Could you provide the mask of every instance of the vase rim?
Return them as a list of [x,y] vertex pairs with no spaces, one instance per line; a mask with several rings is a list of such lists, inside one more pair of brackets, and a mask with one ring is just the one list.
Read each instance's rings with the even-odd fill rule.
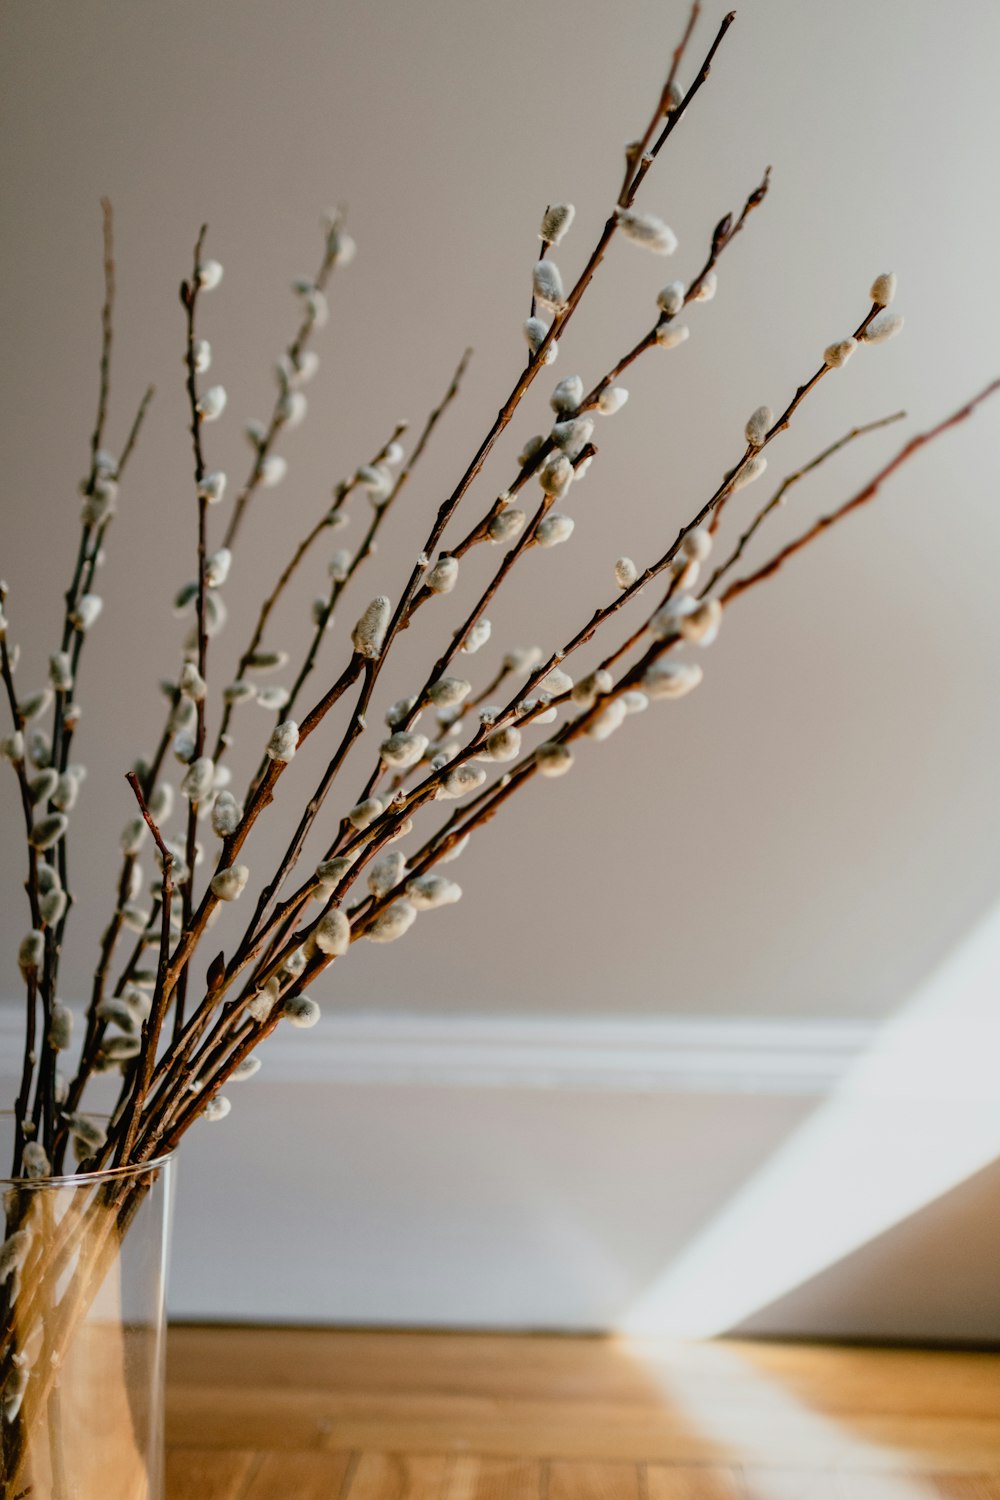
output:
[[[174,1161],[177,1153],[175,1149],[157,1155],[141,1162],[103,1168],[96,1171],[84,1173],[64,1173],[39,1177],[12,1177],[0,1174],[0,1194],[15,1189],[19,1191],[35,1191],[56,1188],[84,1187],[91,1184],[137,1177],[160,1170]],[[15,1119],[15,1111],[0,1108],[0,1126]],[[111,1116],[93,1111],[90,1117],[96,1120],[107,1120]]]

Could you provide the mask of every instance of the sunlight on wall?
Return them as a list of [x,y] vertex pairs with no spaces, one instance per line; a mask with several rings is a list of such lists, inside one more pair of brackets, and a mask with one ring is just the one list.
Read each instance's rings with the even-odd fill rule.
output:
[[1000,1092],[996,1084],[1000,1037],[1000,913],[998,908],[957,948],[897,1016],[885,1024],[874,1043],[833,1092],[629,1309],[621,1325],[624,1331],[702,1337],[726,1331],[941,1195],[1000,1155]]

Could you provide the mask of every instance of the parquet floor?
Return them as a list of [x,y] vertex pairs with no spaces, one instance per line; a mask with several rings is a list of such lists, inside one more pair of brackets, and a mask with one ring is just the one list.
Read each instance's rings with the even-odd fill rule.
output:
[[172,1330],[168,1379],[168,1500],[767,1500],[1000,1500],[1000,1355],[724,1342],[683,1345],[579,1337],[185,1327]]

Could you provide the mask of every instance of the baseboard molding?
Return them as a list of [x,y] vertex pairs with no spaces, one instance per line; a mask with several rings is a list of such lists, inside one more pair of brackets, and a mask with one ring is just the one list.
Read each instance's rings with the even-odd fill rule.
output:
[[[325,1014],[313,1031],[280,1028],[260,1049],[267,1082],[396,1085],[441,1088],[485,1088],[635,1092],[743,1093],[815,1096],[830,1091],[869,1047],[878,1029],[877,1022],[711,1018],[630,1018],[426,1016],[341,1012]],[[0,1074],[13,1076],[19,1064],[21,1017],[15,1005],[0,1006]]]

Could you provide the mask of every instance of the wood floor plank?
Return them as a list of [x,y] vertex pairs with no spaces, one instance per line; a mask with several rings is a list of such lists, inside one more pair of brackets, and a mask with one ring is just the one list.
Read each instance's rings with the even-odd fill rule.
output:
[[541,1500],[543,1467],[541,1461],[530,1459],[486,1457],[464,1455],[455,1459],[442,1500]]
[[746,1500],[843,1500],[841,1476],[829,1468],[780,1468],[753,1467],[743,1470]]
[[556,1461],[549,1466],[547,1500],[640,1500],[641,1492],[639,1467],[633,1463],[605,1463]]
[[746,1500],[741,1474],[732,1467],[673,1465],[648,1465],[646,1472],[646,1486],[647,1500]]
[[168,1450],[166,1457],[166,1500],[240,1500],[256,1456],[251,1451],[236,1451],[202,1450],[188,1448]]
[[378,1452],[364,1452],[360,1456],[344,1500],[442,1500],[449,1460],[446,1454],[412,1455]]
[[294,1500],[339,1500],[350,1463],[350,1455],[345,1453],[320,1452],[272,1451],[263,1454],[244,1493],[240,1494],[240,1500]]

